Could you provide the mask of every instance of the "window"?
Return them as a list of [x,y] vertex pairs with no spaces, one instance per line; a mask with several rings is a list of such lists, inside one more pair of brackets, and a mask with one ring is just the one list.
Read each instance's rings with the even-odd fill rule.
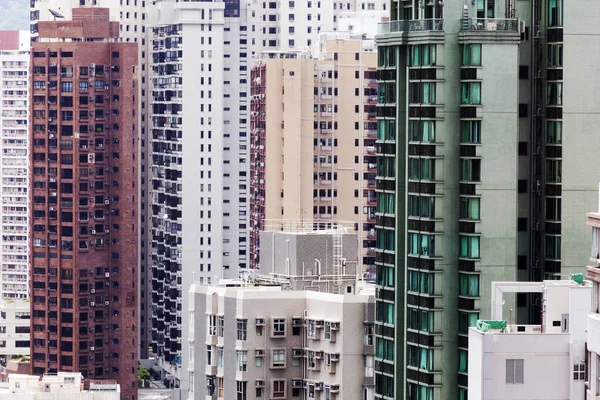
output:
[[410,66],[432,66],[436,65],[436,44],[422,44],[420,45],[413,45],[411,49],[410,55]]
[[236,388],[237,396],[236,400],[247,400],[247,382],[243,381],[236,381]]
[[546,181],[552,183],[560,183],[561,181],[562,172],[561,170],[562,164],[561,160],[549,159],[546,163]]
[[329,322],[325,322],[324,331],[324,336],[325,340],[330,340],[331,338],[331,323]]
[[547,67],[563,67],[563,44],[549,44],[547,50]]
[[476,197],[460,197],[460,219],[480,220],[480,198]]
[[562,82],[548,82],[547,85],[547,105],[562,105]]
[[561,259],[561,236],[545,235],[545,259],[554,259],[558,260]]
[[408,366],[429,371],[433,371],[433,349],[430,349],[409,345],[408,344],[407,349]]
[[434,400],[433,392],[433,388],[419,385],[415,383],[407,383],[407,390],[408,394],[407,398],[413,400]]
[[277,318],[273,320],[273,336],[280,337],[284,337],[286,333],[285,330],[285,319],[277,319]]
[[563,0],[548,0],[548,27],[563,26]]
[[481,120],[461,120],[461,143],[481,143]]
[[481,170],[480,172],[481,166],[481,159],[461,159],[461,181],[479,182],[481,179]]
[[468,351],[464,349],[459,349],[459,372],[468,372]]
[[462,66],[481,66],[482,61],[481,54],[482,47],[481,44],[464,44],[463,47],[463,51]]
[[218,319],[218,335],[219,337],[223,337],[224,335],[224,316],[219,316]]
[[208,321],[208,335],[212,336],[217,334],[217,316],[215,315],[210,315],[207,317]]
[[286,396],[286,380],[274,380],[273,383],[273,387],[272,398],[285,398]]
[[524,359],[506,359],[506,384],[524,384]]
[[272,368],[283,368],[285,367],[286,355],[286,350],[284,349],[279,349],[277,350],[273,350],[272,353]]
[[378,63],[380,67],[394,67],[396,64],[396,48],[391,46],[387,47],[382,46],[378,48]]
[[429,142],[435,142],[435,121],[421,120],[409,120],[410,141]]
[[414,180],[435,180],[435,159],[425,158],[409,158],[409,179]]
[[480,236],[474,236],[460,235],[460,257],[469,258],[480,258]]
[[237,371],[243,372],[247,371],[247,351],[238,350],[237,353]]
[[468,328],[476,326],[477,321],[479,318],[479,313],[475,312],[470,313],[464,312],[459,312],[459,334],[468,334]]
[[247,319],[238,319],[237,322],[237,340],[247,340]]
[[436,86],[435,82],[410,82],[410,103],[415,104],[436,104]]
[[576,380],[585,381],[586,369],[586,364],[584,363],[575,363],[573,369],[573,380]]
[[425,196],[409,195],[408,198],[409,205],[408,206],[409,216],[412,217],[431,218],[435,218],[435,197]]
[[551,144],[562,144],[562,121],[547,121],[546,143]]
[[555,221],[561,221],[561,198],[550,198],[549,196],[546,200],[546,220]]
[[422,294],[433,295],[434,293],[434,283],[435,275],[431,273],[411,270],[408,271],[409,286],[408,290],[413,292],[417,292]]
[[461,85],[461,93],[462,91],[461,100],[461,104],[473,105],[477,105],[481,104],[481,82],[463,82]]
[[376,306],[376,321],[390,324],[394,324],[394,304],[379,301]]
[[73,92],[73,82],[62,82],[61,84],[61,88],[62,92]]
[[434,245],[435,241],[435,236],[430,234],[422,234],[409,232],[408,244],[409,244],[408,254],[414,255],[427,256],[435,256],[435,249]]
[[434,312],[430,311],[424,310],[408,307],[408,328],[414,330],[432,333],[434,332]]
[[387,339],[376,337],[376,357],[379,358],[390,361],[394,361],[394,341]]
[[480,278],[479,274],[471,274],[459,273],[459,294],[462,296],[475,297],[479,297],[479,286]]

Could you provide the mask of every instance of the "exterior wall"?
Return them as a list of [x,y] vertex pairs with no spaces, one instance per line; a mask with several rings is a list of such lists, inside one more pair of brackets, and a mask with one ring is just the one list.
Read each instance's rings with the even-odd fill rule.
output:
[[[482,333],[471,328],[469,332],[469,399],[479,400],[528,399],[548,399],[552,400],[573,399],[578,397],[571,397],[569,380],[573,377],[568,334],[520,334],[514,333],[502,335],[498,334],[494,335]],[[506,359],[524,359],[524,385],[506,383]],[[471,381],[475,382],[471,390]],[[545,381],[544,385],[538,384]],[[583,381],[579,384],[583,387]]]
[[[365,365],[373,365],[364,359],[372,357],[372,345],[365,345],[364,324],[373,315],[368,310],[370,297],[363,295],[336,295],[297,291],[283,291],[278,287],[207,287],[194,284],[190,289],[190,318],[196,322],[190,334],[189,370],[191,374],[190,398],[235,398],[239,382],[247,382],[246,392],[247,398],[273,397],[273,380],[285,380],[285,398],[293,398],[328,391],[331,399],[363,399],[363,388],[369,389],[373,383],[371,370],[365,371]],[[318,320],[324,324],[337,323],[340,329],[333,328],[331,340],[325,337],[325,327],[315,329],[314,339],[308,336],[309,325],[316,324]],[[273,322],[275,318],[285,318],[285,335],[277,336],[273,334]],[[283,368],[273,366],[273,350],[285,350],[285,364]],[[247,351],[247,371],[239,371],[236,353],[241,350]],[[237,340],[237,327],[240,320],[245,320],[247,324],[247,340]],[[208,331],[207,322],[212,316],[217,320],[222,318],[214,332]],[[207,363],[207,346],[214,355],[209,366]],[[338,356],[339,361],[326,362],[332,354]],[[214,382],[214,391],[207,386],[207,381]],[[256,394],[255,386],[263,389],[261,395]],[[314,358],[315,365],[311,367],[307,363]],[[263,359],[261,365],[257,366],[256,358]],[[221,360],[218,355],[221,350],[223,355]]]
[[586,219],[586,210],[593,210],[597,208],[598,200],[597,183],[600,170],[595,162],[595,152],[584,144],[594,137],[593,126],[599,123],[598,103],[593,90],[599,79],[593,72],[597,59],[587,54],[596,54],[600,46],[600,41],[593,36],[593,31],[588,24],[594,19],[587,10],[595,4],[590,0],[564,4],[563,43],[564,52],[563,59],[563,99],[562,184],[562,212],[561,273],[566,274],[583,272],[582,267],[587,262],[589,230],[584,223]]
[[[32,372],[80,371],[86,377],[117,379],[123,387],[122,398],[129,399],[137,395],[137,320],[138,246],[137,215],[137,118],[137,78],[138,52],[136,44],[118,43],[109,40],[102,42],[61,42],[45,34],[57,31],[56,22],[39,22],[40,40],[32,44],[32,103],[31,155],[33,190],[30,197],[33,205],[33,232],[30,263],[32,286]],[[95,22],[81,23],[91,12],[84,10],[73,10],[73,22],[63,22],[61,34],[74,36],[86,32],[110,32],[107,9],[95,9]],[[80,67],[88,67],[88,75],[80,75]],[[56,87],[47,85],[51,81],[56,82]],[[90,82],[104,81],[101,85]]]
[[[478,400],[485,399],[580,399],[585,397],[589,358],[586,354],[586,337],[590,336],[590,327],[588,313],[593,288],[588,280],[581,284],[564,280],[542,282],[536,287],[529,283],[529,289],[543,294],[544,313],[542,325],[508,325],[505,331],[491,330],[483,332],[474,328],[469,328],[469,353],[468,357],[469,373],[468,381],[469,398]],[[506,360],[523,360],[522,382],[510,382],[506,375],[510,372]],[[504,292],[528,290],[518,282],[503,282],[493,285],[494,290]],[[502,301],[502,298],[493,297],[492,302]],[[540,388],[539,381],[548,383]],[[507,317],[501,313],[496,318]],[[514,376],[520,376],[516,370]]]
[[[485,10],[477,10],[478,4],[444,4],[443,11],[435,1],[419,8],[418,2],[391,1],[391,22],[382,26],[377,42],[382,62],[387,54],[394,55],[394,65],[380,64],[379,83],[393,85],[395,98],[385,100],[380,85],[378,163],[395,162],[394,176],[378,173],[378,195],[381,199],[393,192],[396,203],[392,214],[378,208],[378,230],[383,238],[394,228],[395,250],[378,242],[377,260],[381,305],[395,304],[394,324],[381,325],[381,339],[385,344],[395,343],[395,364],[381,362],[381,395],[400,398],[417,396],[407,380],[421,382],[420,388],[435,398],[453,399],[466,397],[466,371],[447,374],[459,367],[455,357],[468,349],[466,332],[469,322],[489,313],[487,299],[490,282],[497,280],[539,281],[581,271],[584,237],[582,204],[590,206],[596,197],[595,171],[586,167],[593,157],[591,149],[582,149],[590,127],[595,125],[595,103],[574,76],[587,76],[594,61],[582,49],[593,49],[598,45],[590,40],[587,24],[582,27],[580,15],[590,4],[565,5],[562,11],[550,11],[550,3],[483,2]],[[440,361],[427,378],[409,369],[391,380],[382,373],[398,375],[398,359],[405,359],[405,348],[397,343],[421,344],[425,339],[435,348],[437,336],[418,339],[416,332],[407,332],[412,304],[421,306],[424,300],[434,315],[435,333],[441,333],[445,344],[434,359]],[[519,294],[506,300],[516,312],[516,320],[539,324],[543,309],[539,294]],[[410,275],[424,271],[435,274],[431,300],[416,290],[407,291]],[[409,66],[407,62],[415,46],[436,44],[437,60],[429,65]],[[413,83],[436,84],[436,104],[410,103]],[[420,237],[433,234],[437,254],[410,255],[415,249],[405,249],[416,233]],[[429,215],[411,215],[411,196],[435,197],[435,210]],[[435,158],[435,169],[432,179],[411,179],[411,164],[417,158],[421,164]],[[435,121],[435,139],[411,140],[414,121]],[[480,142],[456,140],[464,122],[481,121]],[[481,44],[481,66],[462,65],[463,47]],[[468,104],[461,98],[463,85],[481,84],[481,104]],[[480,205],[476,218],[460,214],[463,199],[476,199]],[[464,166],[473,162],[480,163],[480,177],[466,179]],[[465,251],[462,247],[464,237],[478,241],[477,252]],[[459,282],[474,278],[479,288],[468,294]],[[386,136],[384,129],[389,121],[396,121],[393,137]],[[562,138],[552,135],[551,124],[562,124]],[[458,318],[439,312],[435,309],[460,309]],[[550,46],[562,49],[562,57],[550,57]],[[564,14],[570,17],[553,22],[551,16]],[[584,140],[561,140],[570,133]],[[443,27],[430,19],[443,18]],[[393,275],[392,284],[384,278]]]
[[[137,287],[141,306],[138,314],[139,324],[139,337],[140,357],[147,358],[151,329],[151,280],[147,263],[151,258],[149,241],[146,236],[150,230],[147,225],[152,219],[148,215],[147,207],[151,202],[146,198],[150,190],[151,180],[145,178],[150,170],[147,162],[152,159],[147,154],[147,148],[150,142],[148,138],[148,112],[149,108],[147,100],[149,78],[147,64],[147,55],[151,53],[151,40],[148,40],[148,31],[145,26],[146,16],[146,2],[149,6],[152,1],[124,0],[38,0],[33,2],[30,14],[30,29],[33,41],[37,40],[38,32],[37,21],[51,21],[55,19],[48,9],[60,12],[67,20],[71,19],[72,9],[83,6],[88,7],[102,7],[109,8],[111,20],[120,20],[119,35],[120,41],[138,43],[138,54],[139,66],[137,70],[138,75],[137,96],[140,105],[137,115],[137,126],[139,126],[138,157],[138,164],[137,172],[139,177],[138,194],[140,208],[137,213],[140,238],[138,242],[140,261],[140,283]],[[29,39],[24,47],[29,48]]]
[[[152,317],[152,347],[162,367],[178,379],[184,379],[180,387],[187,388],[187,377],[181,377],[180,371],[187,371],[187,358],[181,356],[183,333],[188,331],[188,314],[181,312],[181,304],[187,304],[187,283],[195,278],[208,283],[224,278],[237,277],[239,263],[229,264],[228,254],[239,255],[235,242],[228,231],[238,227],[228,225],[224,218],[226,208],[225,203],[230,201],[227,190],[229,183],[223,176],[238,175],[237,169],[233,171],[223,161],[226,152],[224,115],[225,99],[224,76],[219,74],[224,68],[223,47],[224,39],[224,5],[220,3],[185,3],[161,2],[154,8],[150,16],[150,24],[153,30],[153,98],[151,103],[153,116],[152,217],[152,256],[153,264],[152,303],[156,305]],[[191,136],[185,132],[198,132]]]
[[[332,32],[341,30],[340,20],[350,12],[358,16],[367,16],[375,14],[383,14],[388,5],[386,1],[381,0],[371,1],[354,0],[342,3],[332,0],[321,0],[323,1],[300,2],[296,1],[292,3],[286,2],[277,3],[273,2],[268,3],[266,8],[257,10],[257,15],[263,15],[265,28],[260,37],[262,41],[262,47],[266,49],[277,49],[283,51],[298,49],[308,49],[315,55],[318,51],[319,32]],[[281,29],[276,28],[281,25]]]
[[5,300],[0,303],[0,356],[5,358],[5,362],[9,360],[11,355],[29,355],[30,351],[30,305],[29,301],[23,300]]
[[46,375],[42,377],[16,374],[9,374],[6,382],[0,383],[0,396],[16,395],[20,399],[31,400],[35,399],[46,400],[50,400],[59,397],[66,400],[116,400],[120,399],[120,387],[116,382],[104,381],[95,381],[90,384],[90,390],[82,390],[83,386],[83,380],[81,374],[77,373],[70,373],[60,372],[56,375]]
[[[0,117],[0,144],[2,151],[0,177],[2,184],[2,204],[0,210],[0,217],[2,221],[2,236],[0,240],[0,298],[29,298],[28,248],[29,244],[29,217],[30,213],[28,192],[30,184],[29,179],[29,140],[28,136],[29,118],[29,52],[0,52],[0,103],[3,111]],[[19,32],[16,32],[16,45],[18,49]]]
[[[260,271],[262,277],[269,277],[289,280],[293,290],[313,290],[331,293],[334,289],[335,272],[333,264],[333,252],[334,234],[329,231],[304,233],[266,232],[261,232],[263,261]],[[361,270],[357,258],[357,235],[353,233],[343,233],[341,239],[341,256],[345,263],[339,282],[340,290],[344,293],[354,293],[356,280]]]
[[375,176],[375,139],[376,133],[375,110],[377,88],[375,80],[376,55],[363,40],[344,34],[324,34],[317,60],[305,59],[306,55],[301,53],[266,53],[254,69],[253,96],[258,96],[253,102],[264,103],[264,109],[258,105],[252,135],[256,160],[251,163],[252,184],[258,194],[250,199],[252,222],[251,267],[257,267],[260,253],[259,231],[277,229],[273,226],[286,221],[351,221],[361,240],[361,262],[363,270],[374,270]]

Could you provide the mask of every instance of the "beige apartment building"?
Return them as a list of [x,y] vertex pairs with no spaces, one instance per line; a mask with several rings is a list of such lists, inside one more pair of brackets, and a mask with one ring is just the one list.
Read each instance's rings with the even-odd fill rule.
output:
[[363,270],[374,270],[375,176],[376,171],[375,150],[376,129],[375,106],[377,101],[376,58],[372,42],[359,36],[346,33],[322,34],[320,55],[316,58],[301,52],[273,52],[261,54],[251,73],[250,224],[250,266],[257,269],[260,264],[260,232],[289,221],[332,223],[336,221],[352,221],[360,239],[360,257]]

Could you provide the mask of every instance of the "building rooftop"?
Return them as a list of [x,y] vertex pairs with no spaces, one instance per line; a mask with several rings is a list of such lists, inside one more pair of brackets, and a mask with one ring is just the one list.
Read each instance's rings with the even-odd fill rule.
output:
[[31,393],[86,393],[99,391],[120,393],[120,385],[115,381],[89,381],[89,390],[84,390],[84,379],[80,372],[59,372],[56,374],[45,374],[41,377],[32,375],[18,374],[9,374],[7,379],[0,383],[0,394],[13,393],[20,393],[24,394]]

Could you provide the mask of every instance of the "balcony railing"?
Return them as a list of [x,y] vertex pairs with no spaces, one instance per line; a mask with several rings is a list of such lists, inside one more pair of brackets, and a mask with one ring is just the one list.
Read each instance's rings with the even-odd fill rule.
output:
[[461,31],[498,31],[519,32],[519,19],[497,19],[486,18],[484,19],[462,19]]
[[383,34],[397,32],[431,31],[443,31],[443,19],[426,19],[422,20],[406,20],[392,21],[378,24],[378,33]]

